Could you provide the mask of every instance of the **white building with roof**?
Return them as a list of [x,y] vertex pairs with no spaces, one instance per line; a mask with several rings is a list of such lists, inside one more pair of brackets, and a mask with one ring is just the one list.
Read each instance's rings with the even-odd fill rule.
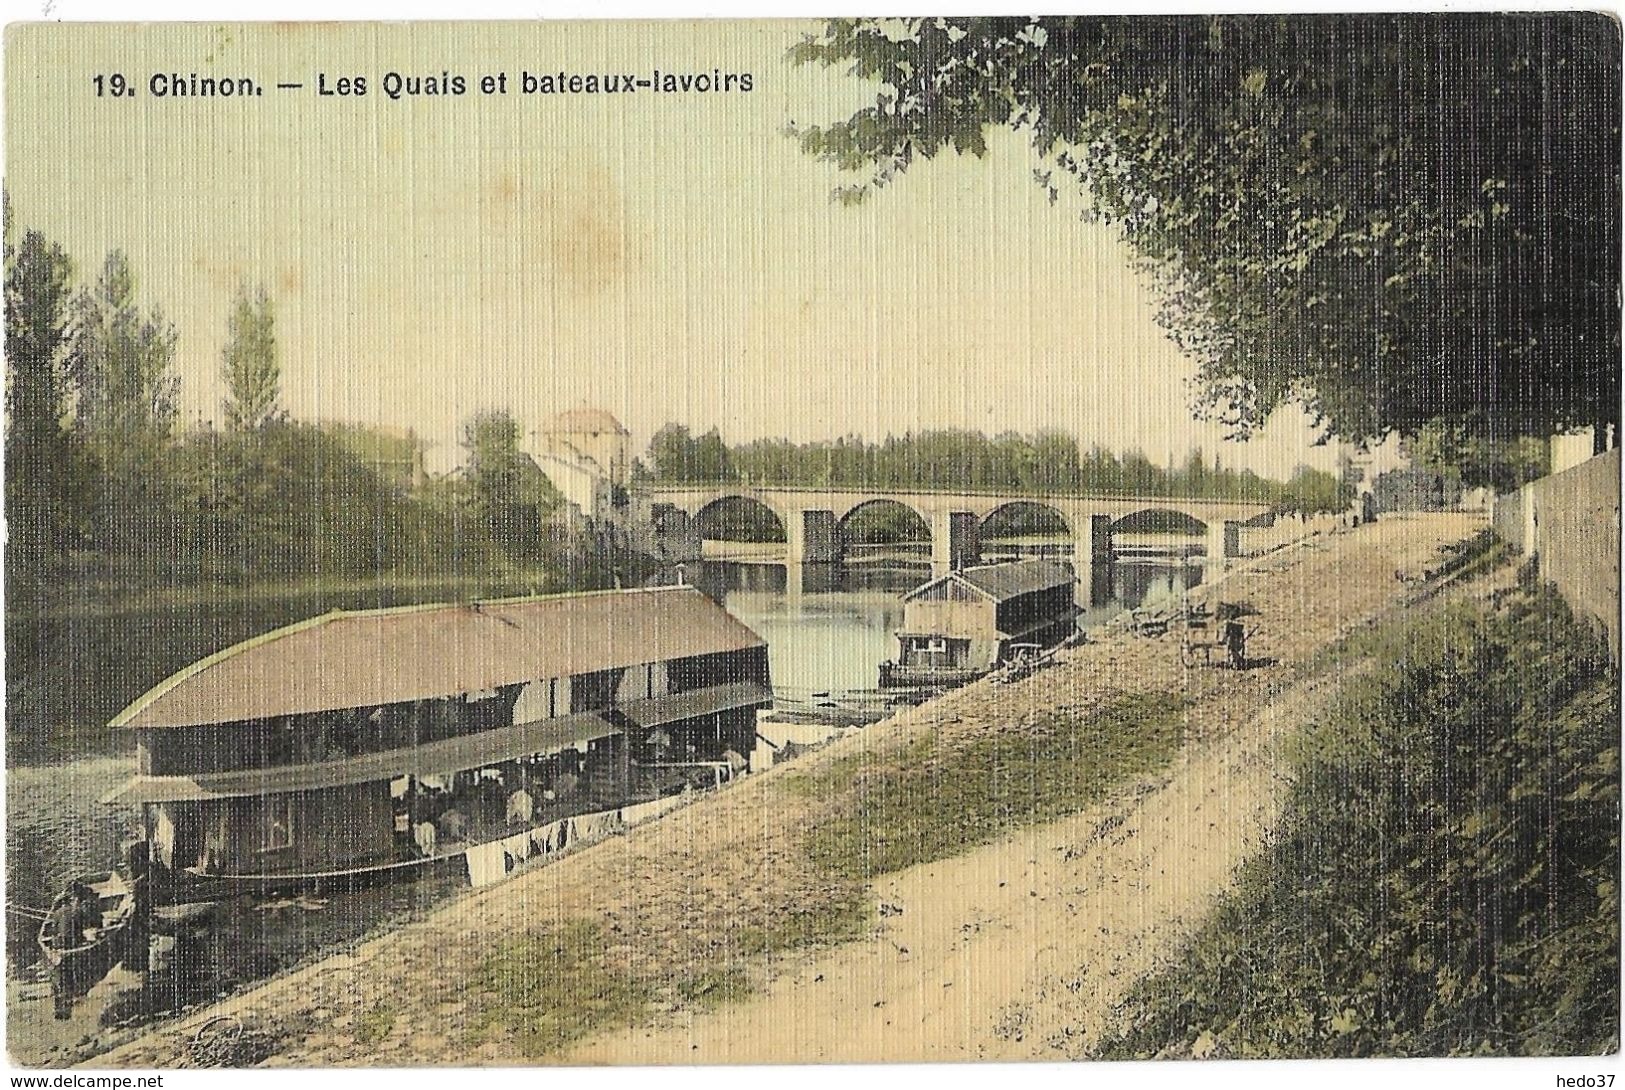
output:
[[610,413],[602,409],[583,407],[560,412],[526,435],[525,450],[564,497],[587,519],[602,520],[614,504],[617,490],[623,490],[630,479],[631,433]]
[[533,432],[533,455],[545,455],[594,469],[613,484],[624,486],[630,477],[631,434],[610,412],[598,408],[582,407],[555,414]]

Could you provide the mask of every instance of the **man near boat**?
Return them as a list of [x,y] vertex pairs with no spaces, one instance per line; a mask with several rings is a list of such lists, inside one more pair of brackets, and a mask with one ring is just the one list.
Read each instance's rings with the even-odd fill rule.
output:
[[70,888],[70,896],[60,899],[51,914],[55,944],[59,949],[66,950],[82,945],[100,926],[100,918],[97,906],[98,897],[83,881],[75,881]]

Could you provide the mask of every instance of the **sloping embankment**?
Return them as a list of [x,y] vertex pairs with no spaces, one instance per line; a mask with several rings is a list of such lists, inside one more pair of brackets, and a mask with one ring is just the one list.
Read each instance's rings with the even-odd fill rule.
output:
[[274,1065],[390,1065],[608,1061],[624,1063],[992,1058],[1075,1053],[1079,1028],[1193,923],[1267,826],[1278,798],[1272,740],[1301,722],[1317,691],[1293,690],[1301,667],[1342,634],[1399,602],[1406,591],[1394,572],[1420,570],[1442,544],[1468,535],[1475,523],[1445,516],[1388,521],[1284,551],[1228,577],[1212,594],[1253,603],[1261,631],[1248,653],[1274,662],[1245,672],[1182,666],[1177,640],[1106,639],[1015,686],[972,685],[606,844],[462,899],[425,920],[144,1035],[94,1062],[130,1068],[183,1063],[192,1032],[212,1014],[231,1013],[267,1035]]

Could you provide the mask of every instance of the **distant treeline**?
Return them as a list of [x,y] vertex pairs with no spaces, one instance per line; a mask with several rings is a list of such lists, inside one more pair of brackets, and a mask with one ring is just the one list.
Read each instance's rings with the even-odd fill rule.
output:
[[1269,504],[1280,511],[1336,511],[1346,507],[1352,495],[1335,475],[1300,466],[1289,482],[1271,481],[1249,470],[1225,467],[1196,449],[1178,469],[1159,466],[1138,451],[1120,455],[1098,446],[1084,451],[1073,437],[1058,431],[1042,431],[1030,436],[1006,432],[994,438],[970,430],[932,430],[874,442],[857,437],[802,443],[766,438],[730,448],[715,429],[696,437],[683,425],[667,424],[654,435],[644,473],[656,481],[675,483],[739,483],[776,486],[998,491],[1035,495],[1076,493],[1244,500]]

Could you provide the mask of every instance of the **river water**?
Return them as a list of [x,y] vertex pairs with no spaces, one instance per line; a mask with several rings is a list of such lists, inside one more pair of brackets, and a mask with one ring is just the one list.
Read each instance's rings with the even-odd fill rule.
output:
[[[878,682],[878,664],[897,657],[895,633],[902,623],[902,594],[930,578],[929,562],[923,556],[917,561],[896,559],[848,566],[808,565],[799,574],[798,585],[791,584],[783,564],[706,561],[690,579],[768,641],[774,690],[791,699],[803,699],[814,693],[874,689]],[[1118,561],[1110,566],[1107,586],[1079,619],[1080,629],[1097,627],[1124,610],[1173,598],[1202,580],[1202,565],[1168,560]]]
[[[782,564],[706,562],[687,576],[767,640],[775,688],[790,700],[804,700],[813,693],[876,688],[878,663],[896,656],[894,632],[903,619],[900,595],[930,577],[924,557],[805,569],[792,584]],[[43,908],[70,877],[110,866],[119,842],[137,826],[135,810],[104,805],[98,800],[134,772],[133,756],[87,755],[61,763],[9,769],[7,787],[7,901],[12,904]],[[1117,562],[1111,566],[1108,592],[1079,619],[1083,628],[1096,626],[1124,609],[1171,597],[1202,580],[1201,566],[1178,562]],[[33,961],[32,934],[37,925],[15,915],[8,916],[8,956],[13,965]],[[338,926],[329,933],[311,918],[298,925],[301,934],[337,939],[354,928]],[[310,951],[309,941],[294,943],[300,956]],[[358,905],[356,928],[370,915]],[[410,895],[406,907],[424,907]]]

